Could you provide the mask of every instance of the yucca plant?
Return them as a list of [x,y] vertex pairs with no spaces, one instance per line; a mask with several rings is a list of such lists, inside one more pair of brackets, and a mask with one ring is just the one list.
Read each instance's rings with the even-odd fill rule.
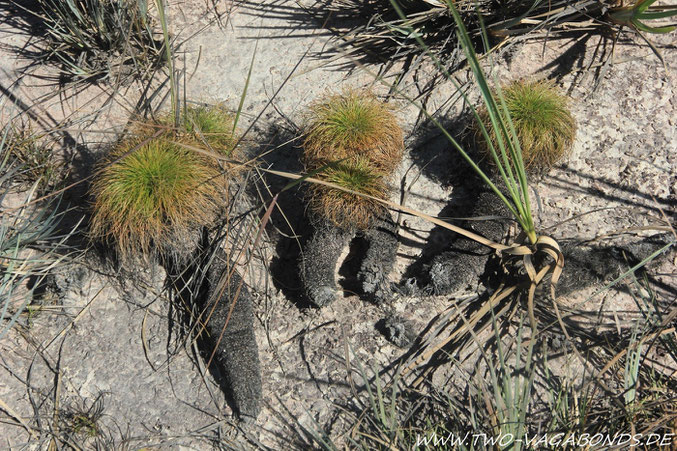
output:
[[63,78],[75,80],[119,79],[123,81],[150,76],[150,69],[161,63],[162,42],[156,39],[146,0],[38,0],[29,3],[12,0],[18,10],[31,16],[28,21],[35,24],[33,34],[39,37],[34,46],[35,50],[23,49],[24,53],[38,64],[47,62],[59,65]]
[[639,32],[644,32],[658,34],[668,33],[677,29],[676,25],[654,26],[647,25],[645,21],[676,17],[677,15],[677,5],[666,5],[653,8],[653,4],[658,0],[636,0],[635,3],[629,6],[621,6],[611,9],[608,14],[612,22],[619,25],[629,27]]
[[[576,125],[575,120],[568,107],[568,100],[548,81],[516,81],[502,88],[506,108],[515,130],[515,136],[519,142],[525,169],[543,170],[551,167],[571,150],[576,134]],[[497,130],[493,127],[486,107],[480,107],[477,113],[494,147],[498,147]],[[483,138],[481,128],[476,124],[476,131],[481,151],[491,159],[491,148]],[[503,136],[504,140],[508,141],[508,136]]]

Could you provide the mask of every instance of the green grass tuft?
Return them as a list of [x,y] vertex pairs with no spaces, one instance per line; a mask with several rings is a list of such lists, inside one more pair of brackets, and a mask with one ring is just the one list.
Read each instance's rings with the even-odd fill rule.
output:
[[338,185],[347,189],[365,193],[366,194],[380,190],[376,189],[382,184],[382,174],[374,171],[364,159],[360,158],[347,164],[340,164],[327,170],[325,174],[327,181]]
[[[550,168],[563,157],[570,152],[576,135],[576,123],[568,107],[568,99],[557,91],[549,82],[515,82],[502,89],[505,103],[521,147],[525,168],[541,170]],[[482,108],[478,113],[487,130],[495,147],[497,147],[496,133],[495,128],[491,126],[489,115],[486,109]],[[480,148],[485,155],[490,156],[490,151],[485,140],[479,138]],[[481,132],[477,131],[476,136],[481,137]]]
[[227,157],[231,156],[237,141],[235,137],[233,128],[234,120],[233,115],[220,105],[215,106],[208,106],[188,107],[185,112],[183,123],[184,128],[189,140],[194,141],[198,145],[206,145],[212,150],[221,154]]
[[304,155],[307,165],[317,168],[329,162],[360,156],[368,159],[373,167],[386,171],[392,171],[399,165],[403,150],[403,140],[402,131],[389,106],[379,100],[370,92],[350,90],[340,95],[332,95],[311,107],[311,119],[304,145]]
[[[387,175],[393,172],[400,163],[403,151],[403,134],[390,107],[379,100],[370,92],[349,90],[339,95],[332,95],[311,107],[311,115],[304,146],[304,162],[308,171],[325,168],[317,177],[346,189],[380,198],[385,198],[388,192],[385,182]],[[367,227],[375,213],[382,208],[375,201],[337,189],[319,185],[309,187],[311,210],[340,226]]]
[[[310,200],[311,209],[320,215],[341,226],[349,225],[364,228],[368,226],[375,212],[383,208],[378,202],[346,191],[317,184],[310,186],[311,195]],[[384,198],[388,192],[383,173],[373,168],[368,160],[362,156],[353,159],[335,164],[319,174],[318,178],[334,184],[346,189],[379,198]]]
[[114,243],[124,259],[135,253],[149,254],[154,250],[171,248],[173,240],[190,232],[195,227],[215,218],[226,182],[215,162],[196,152],[181,147],[175,140],[175,134],[167,133],[139,146],[143,141],[142,137],[122,142],[111,154],[93,185],[92,191],[95,198],[91,230],[93,236]]

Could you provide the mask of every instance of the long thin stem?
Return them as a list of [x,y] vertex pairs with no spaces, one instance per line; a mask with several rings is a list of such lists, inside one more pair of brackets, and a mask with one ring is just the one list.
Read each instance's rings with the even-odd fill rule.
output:
[[156,0],[156,6],[158,10],[158,15],[162,28],[164,40],[165,54],[169,70],[170,84],[171,102],[172,110],[174,115],[175,127],[179,128],[179,112],[178,97],[176,91],[176,85],[173,59],[170,42],[168,28],[167,19],[165,13],[165,8],[163,0]]

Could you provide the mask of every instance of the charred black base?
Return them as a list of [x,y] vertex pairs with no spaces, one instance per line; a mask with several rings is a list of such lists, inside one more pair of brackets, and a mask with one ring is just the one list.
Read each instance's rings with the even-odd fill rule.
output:
[[415,327],[409,320],[397,315],[389,315],[377,323],[376,327],[385,337],[389,341],[396,346],[402,348],[407,348],[411,346],[417,338],[417,334],[415,331]]
[[[584,288],[608,282],[619,276],[630,266],[636,264],[668,242],[667,235],[653,237],[624,247],[610,246],[591,246],[569,241],[560,243],[565,262],[565,267],[557,286],[557,295],[565,295]],[[451,248],[432,258],[431,262],[425,266],[422,278],[423,293],[427,294],[444,295],[475,288],[480,284],[491,289],[503,278],[499,260],[492,250],[474,241],[464,238],[458,238],[452,243]],[[466,221],[465,227],[495,242],[501,242],[506,236],[510,213],[501,201],[491,192],[482,192],[479,197],[469,216],[483,219],[476,221]],[[540,284],[540,290],[550,285],[546,282]]]
[[219,246],[214,249],[200,249],[193,265],[175,272],[174,284],[184,303],[191,302],[195,303],[199,323],[198,328],[201,332],[199,343],[206,359],[211,361],[210,370],[220,381],[223,390],[230,398],[237,415],[244,421],[252,421],[259,415],[262,397],[262,383],[257,344],[253,326],[254,320],[252,300],[249,290],[225,253]]
[[210,353],[214,353],[215,361],[223,372],[230,389],[237,412],[243,420],[254,419],[259,415],[262,395],[262,385],[257,343],[253,327],[254,316],[251,296],[248,289],[222,249],[218,248],[207,271],[205,295],[201,296],[203,316],[207,314],[205,330],[207,334],[207,342],[211,345]]
[[301,277],[308,299],[315,305],[320,307],[328,304],[338,297],[338,293],[335,271],[342,252],[357,235],[363,238],[368,247],[363,256],[357,276],[364,294],[373,302],[380,303],[391,294],[391,285],[388,277],[394,265],[398,246],[397,232],[398,227],[387,210],[375,218],[368,229],[361,231],[341,228],[325,220],[315,219],[312,235],[305,245],[299,264]]
[[[601,287],[619,277],[631,267],[636,265],[670,242],[670,236],[666,234],[660,234],[622,246],[595,246],[582,244],[574,242],[567,242],[561,243],[561,249],[564,256],[565,266],[556,288],[556,295],[566,295],[593,286]],[[545,282],[540,284],[540,289],[544,290],[549,286],[548,277]],[[646,274],[645,269],[641,267],[640,272]],[[546,291],[545,295],[550,296]]]
[[[443,295],[477,287],[478,282],[485,274],[493,270],[488,264],[493,256],[493,250],[472,240],[459,236],[452,244],[449,249],[434,257],[430,263],[424,267],[423,286],[424,292],[436,295]],[[468,215],[468,217],[484,219],[475,221],[467,221],[461,226],[495,242],[502,242],[507,232],[510,213],[493,192],[483,192],[478,197],[477,202]]]

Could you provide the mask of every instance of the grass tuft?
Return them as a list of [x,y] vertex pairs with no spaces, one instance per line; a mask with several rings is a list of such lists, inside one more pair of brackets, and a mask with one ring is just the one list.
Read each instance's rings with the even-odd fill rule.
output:
[[191,141],[196,145],[206,145],[212,150],[217,152],[227,157],[231,157],[237,141],[233,132],[234,120],[233,115],[222,106],[218,105],[216,106],[208,106],[188,107],[185,112],[183,126],[186,132],[184,136],[189,142]]
[[[372,93],[365,91],[349,90],[341,94],[332,95],[312,106],[309,125],[304,145],[304,162],[308,171],[320,170],[317,178],[337,185],[345,189],[384,199],[388,192],[385,181],[387,177],[400,163],[403,151],[403,134],[390,107],[376,98]],[[368,226],[375,213],[382,208],[377,202],[345,191],[320,185],[311,185],[310,190],[310,206],[313,211],[340,226],[364,228]]]
[[395,169],[399,164],[403,151],[403,135],[391,108],[379,100],[371,92],[350,90],[342,94],[330,96],[311,107],[311,119],[304,145],[304,154],[306,161],[310,166],[319,167],[329,162],[360,156],[367,158],[373,167],[387,172]]
[[[557,91],[551,83],[538,81],[534,82],[528,82],[518,81],[502,89],[506,107],[515,128],[516,136],[520,143],[525,169],[547,169],[551,167],[571,150],[576,134],[576,123],[568,107],[568,99]],[[478,112],[480,119],[483,123],[495,148],[497,147],[496,128],[491,127],[491,120],[487,108],[481,108]],[[491,151],[478,128],[475,134],[480,144],[481,151],[491,160]]]
[[53,138],[47,133],[40,134],[32,130],[30,122],[22,122],[15,125],[10,125],[8,134],[5,141],[4,149],[8,154],[8,158],[13,161],[15,165],[20,165],[20,170],[12,177],[12,182],[16,183],[23,187],[29,186],[38,181],[38,192],[43,194],[57,183],[63,169],[63,165],[57,162],[53,154]]
[[[173,248],[173,242],[190,233],[197,226],[210,222],[217,215],[227,182],[215,161],[194,150],[185,148],[181,144],[195,146],[206,145],[229,156],[233,153],[234,142],[232,130],[232,118],[222,108],[205,108],[188,109],[183,122],[186,126],[184,130],[166,132],[154,137],[158,124],[142,124],[139,128],[140,132],[133,138],[121,142],[111,153],[102,166],[100,175],[93,184],[94,209],[91,227],[92,236],[114,244],[124,260],[137,252],[147,256],[157,250]],[[166,117],[159,122],[167,122]]]
[[[310,187],[311,194],[310,205],[312,210],[336,224],[341,226],[350,225],[360,228],[367,228],[375,212],[383,208],[378,202],[349,192],[313,183]],[[385,186],[383,173],[371,167],[369,160],[363,157],[357,157],[350,160],[338,163],[325,170],[318,178],[334,184],[346,189],[379,198],[384,198],[388,192],[386,184]]]

